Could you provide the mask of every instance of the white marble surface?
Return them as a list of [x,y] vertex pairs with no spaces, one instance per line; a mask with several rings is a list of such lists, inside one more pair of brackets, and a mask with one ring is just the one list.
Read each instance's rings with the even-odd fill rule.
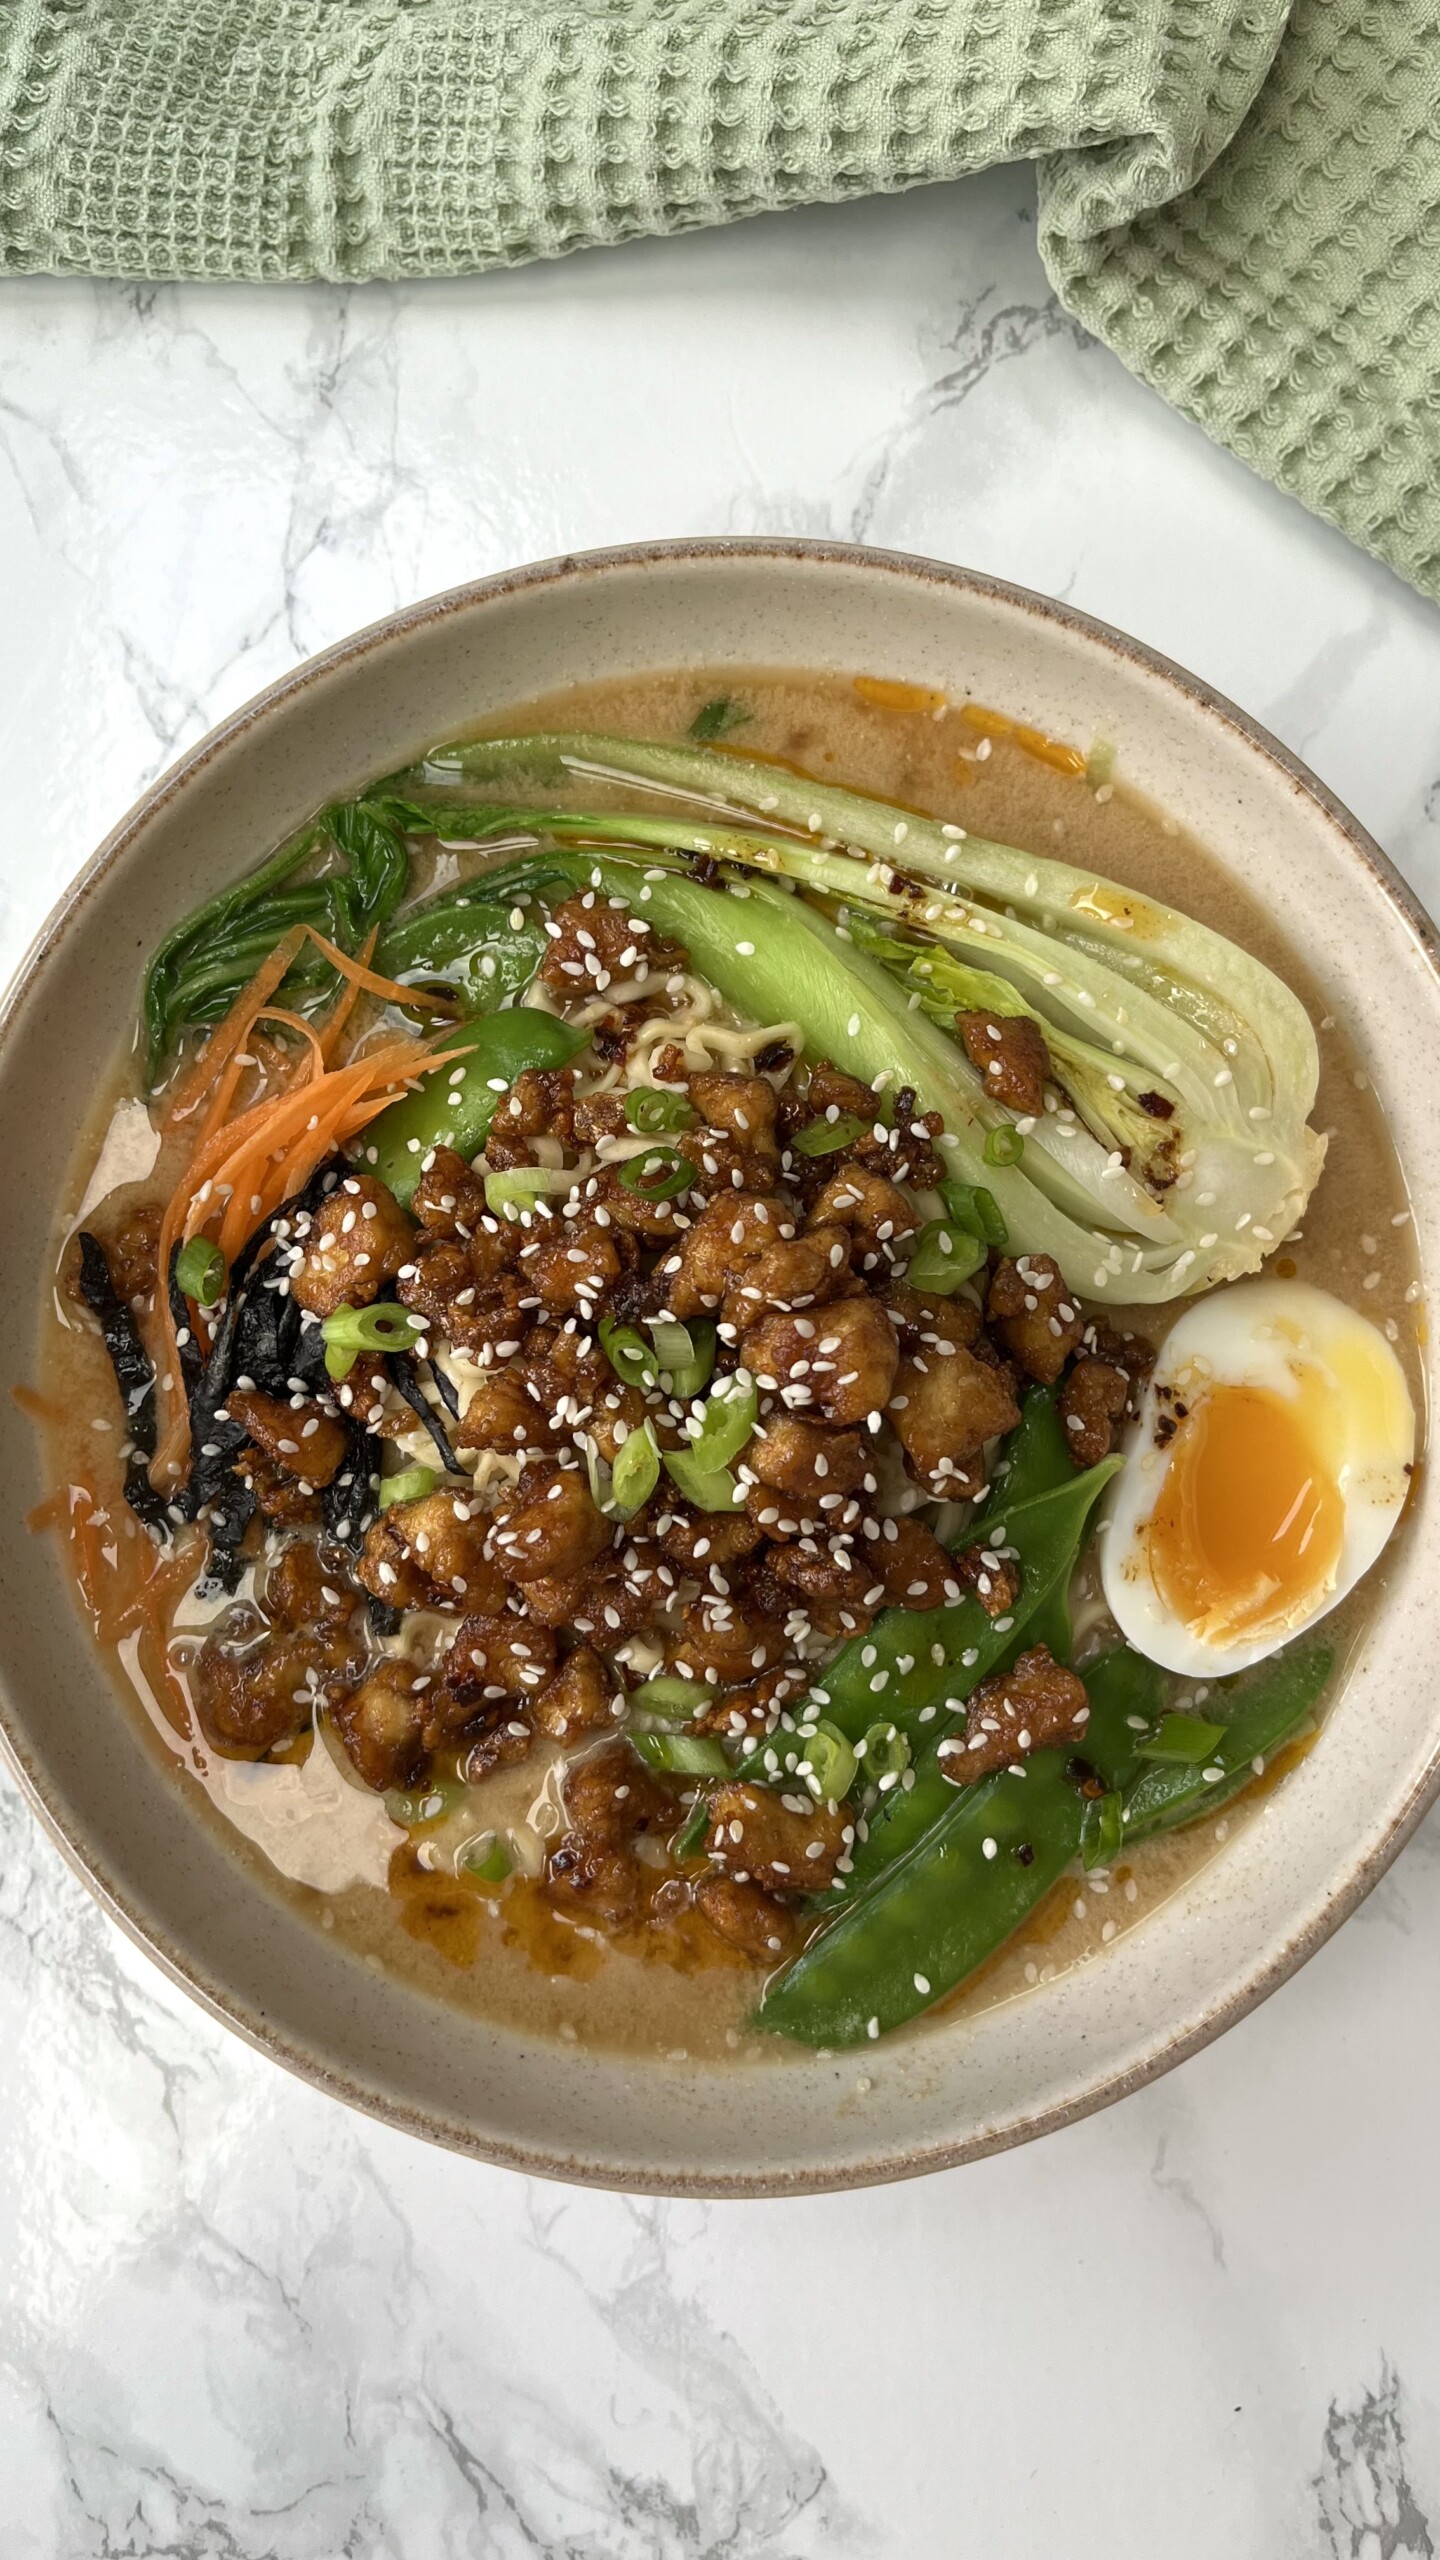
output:
[[[0,2560],[371,2560],[849,2560],[850,2555],[1069,2560],[1430,2560],[1440,2536],[1440,2209],[1435,2198],[1440,1821],[1432,1820],[1361,1915],[1267,2008],[1157,2088],[1041,2146],[912,2187],[781,2206],[658,2205],[537,2187],[436,2154],[335,2109],[201,2018],[101,1919],[0,1780]],[[183,743],[299,656],[426,590],[560,548],[700,530],[830,532],[937,553],[1070,597],[1173,653],[1265,719],[1344,795],[1432,901],[1440,891],[1440,615],[1178,421],[1054,309],[1035,258],[1028,179],[984,182],[471,282],[406,289],[144,290],[27,280],[0,285],[0,935],[6,966],[110,820]]]

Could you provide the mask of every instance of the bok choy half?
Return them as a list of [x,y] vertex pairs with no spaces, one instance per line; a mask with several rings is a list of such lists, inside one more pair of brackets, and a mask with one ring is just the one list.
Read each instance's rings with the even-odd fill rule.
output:
[[[455,841],[540,846],[571,879],[633,902],[690,947],[697,969],[750,1018],[798,1021],[810,1056],[828,1055],[858,1078],[914,1090],[944,1116],[952,1171],[993,1191],[1015,1249],[1052,1254],[1070,1287],[1131,1302],[1165,1302],[1255,1270],[1299,1219],[1321,1168],[1325,1143],[1307,1124],[1319,1077],[1315,1037],[1301,1002],[1267,967],[1208,927],[1093,874],[736,754],[597,736],[542,734],[455,745],[384,787],[405,794],[406,819]],[[985,1088],[953,1028],[960,1012],[1030,1015],[1043,1032],[1054,1076],[1043,1115],[1018,1121]],[[642,809],[544,806],[587,787],[601,804],[642,794]],[[701,861],[706,885],[686,875]]]

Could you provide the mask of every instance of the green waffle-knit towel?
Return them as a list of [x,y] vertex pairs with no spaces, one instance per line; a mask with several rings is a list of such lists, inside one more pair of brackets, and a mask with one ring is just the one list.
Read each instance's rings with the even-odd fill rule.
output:
[[1440,0],[567,0],[0,0],[0,267],[138,277],[361,278],[449,274],[782,207],[912,186],[1022,156],[1040,161],[1041,248],[1064,303],[1143,377],[1256,468],[1440,596]]

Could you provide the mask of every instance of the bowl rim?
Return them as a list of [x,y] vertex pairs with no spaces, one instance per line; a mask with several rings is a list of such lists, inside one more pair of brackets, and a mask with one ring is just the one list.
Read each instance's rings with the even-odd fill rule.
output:
[[[840,2169],[635,2173],[477,2132],[455,2119],[408,2104],[298,2045],[208,1973],[134,1907],[125,1887],[70,1829],[26,1743],[23,1721],[0,1683],[0,1752],[45,1833],[109,1918],[176,1986],[257,2051],[326,2095],[389,2126],[490,2165],[607,2191],[721,2199],[781,2199],[898,2182],[991,2156],[1093,2115],[1174,2069],[1256,2009],[1319,1950],[1377,1885],[1440,1794],[1440,1750],[1416,1779],[1381,1838],[1336,1880],[1321,1911],[1189,2026],[1095,2083],[992,2130],[875,2154]],[[917,554],[820,537],[685,536],[561,553],[449,588],[372,621],[289,669],[210,728],[145,788],[57,897],[0,995],[0,1054],[49,957],[80,916],[93,890],[141,831],[214,760],[280,708],[371,651],[474,608],[532,591],[653,565],[737,561],[824,565],[949,588],[1070,632],[1158,681],[1209,722],[1231,732],[1325,817],[1409,932],[1431,975],[1440,981],[1440,929],[1377,842],[1310,767],[1224,694],[1161,652],[1081,609],[1010,581]]]

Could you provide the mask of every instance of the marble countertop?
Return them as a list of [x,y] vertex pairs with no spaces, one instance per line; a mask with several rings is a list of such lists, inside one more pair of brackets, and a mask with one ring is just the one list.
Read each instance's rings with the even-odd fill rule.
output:
[[[1440,1815],[1336,1940],[1266,2007],[1157,2087],[1040,2145],[915,2185],[791,2204],[656,2204],[539,2186],[424,2149],[297,2085],[189,2006],[101,1917],[0,1778],[0,2560],[713,2560],[909,2560],[913,2553],[1083,2560],[1430,2560],[1440,2536],[1440,2227],[1434,2166],[1440,2071],[1431,1953],[1440,1941]],[[1432,904],[1440,903],[1440,615],[1169,412],[1055,307],[1035,256],[1030,179],[1016,172],[889,201],[791,216],[486,279],[405,288],[149,289],[38,280],[0,283],[0,959],[8,969],[67,878],[138,789],[214,720],[303,655],[428,590],[562,548],[697,532],[821,533],[932,553],[1068,598],[1167,650],[1265,720],[1352,805]]]

